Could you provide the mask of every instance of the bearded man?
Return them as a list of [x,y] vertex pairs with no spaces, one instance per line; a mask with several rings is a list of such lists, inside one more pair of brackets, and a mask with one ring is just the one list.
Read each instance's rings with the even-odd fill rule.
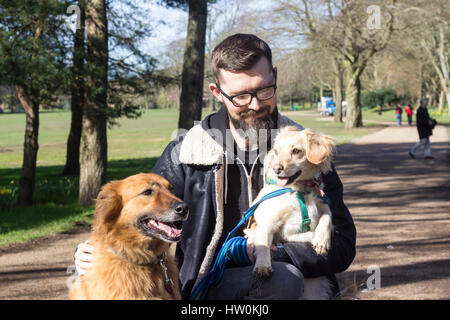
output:
[[[238,223],[263,186],[263,162],[265,154],[270,149],[275,130],[288,125],[301,126],[279,113],[276,106],[277,68],[272,65],[272,52],[266,42],[251,34],[235,34],[222,41],[213,51],[211,61],[214,82],[209,85],[210,92],[223,104],[219,111],[208,116],[188,131],[170,142],[157,162],[152,172],[163,176],[172,184],[174,194],[184,200],[189,206],[189,219],[183,223],[183,232],[175,254],[180,268],[179,278],[183,298],[188,299],[193,289],[210,270],[228,234]],[[343,201],[343,185],[334,169],[323,177],[324,192],[331,201],[330,205],[334,227],[330,250],[327,256],[317,255],[313,249],[294,243],[288,243],[273,250],[272,276],[260,278],[253,275],[253,265],[244,266],[228,263],[220,283],[209,288],[206,299],[299,299],[303,292],[303,277],[328,276],[334,284],[335,293],[339,292],[334,274],[345,270],[351,263],[355,255],[356,230],[351,216]],[[88,266],[89,250],[79,246],[80,255],[76,264],[80,273]],[[252,243],[247,243],[247,254],[250,262],[254,261]],[[234,235],[242,235],[243,227]]]

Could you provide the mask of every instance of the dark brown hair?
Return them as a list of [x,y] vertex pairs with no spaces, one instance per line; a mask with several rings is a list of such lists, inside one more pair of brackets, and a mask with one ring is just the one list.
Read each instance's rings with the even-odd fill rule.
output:
[[259,60],[263,56],[267,58],[270,67],[272,70],[272,53],[270,48],[267,43],[256,36],[251,34],[241,34],[239,33],[228,37],[216,46],[211,55],[211,67],[214,79],[217,85],[219,82],[220,69],[232,71],[242,71],[251,69]]

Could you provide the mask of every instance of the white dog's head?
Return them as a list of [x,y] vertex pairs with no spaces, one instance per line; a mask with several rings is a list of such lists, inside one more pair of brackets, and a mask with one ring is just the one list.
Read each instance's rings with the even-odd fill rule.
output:
[[292,126],[288,126],[282,128],[275,139],[273,148],[270,150],[265,159],[265,164],[266,178],[274,179],[279,186],[285,186],[293,183],[299,180],[307,180],[314,179],[319,172],[325,173],[331,170],[331,160],[335,145],[335,141],[329,136],[319,133],[314,132],[308,128],[301,131],[297,128]]

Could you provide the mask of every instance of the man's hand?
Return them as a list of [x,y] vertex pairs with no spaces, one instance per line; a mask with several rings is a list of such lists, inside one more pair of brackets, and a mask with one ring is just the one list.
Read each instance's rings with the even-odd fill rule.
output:
[[84,275],[92,265],[92,254],[94,250],[94,247],[88,243],[88,240],[84,242],[79,244],[75,253],[74,256],[75,263],[76,269],[79,275]]

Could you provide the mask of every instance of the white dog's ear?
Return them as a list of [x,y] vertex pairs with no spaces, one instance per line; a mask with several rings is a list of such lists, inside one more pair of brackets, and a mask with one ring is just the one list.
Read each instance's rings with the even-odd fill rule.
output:
[[274,152],[272,148],[266,155],[264,159],[264,183],[266,183],[267,179],[267,174],[272,162],[274,157]]
[[288,131],[293,132],[298,132],[301,130],[297,127],[293,126],[285,126],[280,129],[280,133],[283,133]]
[[317,165],[323,162],[329,158],[332,154],[335,146],[335,142],[333,138],[329,137],[329,136],[314,132],[308,129],[305,129],[304,132],[306,136],[306,156],[308,161],[312,163]]

